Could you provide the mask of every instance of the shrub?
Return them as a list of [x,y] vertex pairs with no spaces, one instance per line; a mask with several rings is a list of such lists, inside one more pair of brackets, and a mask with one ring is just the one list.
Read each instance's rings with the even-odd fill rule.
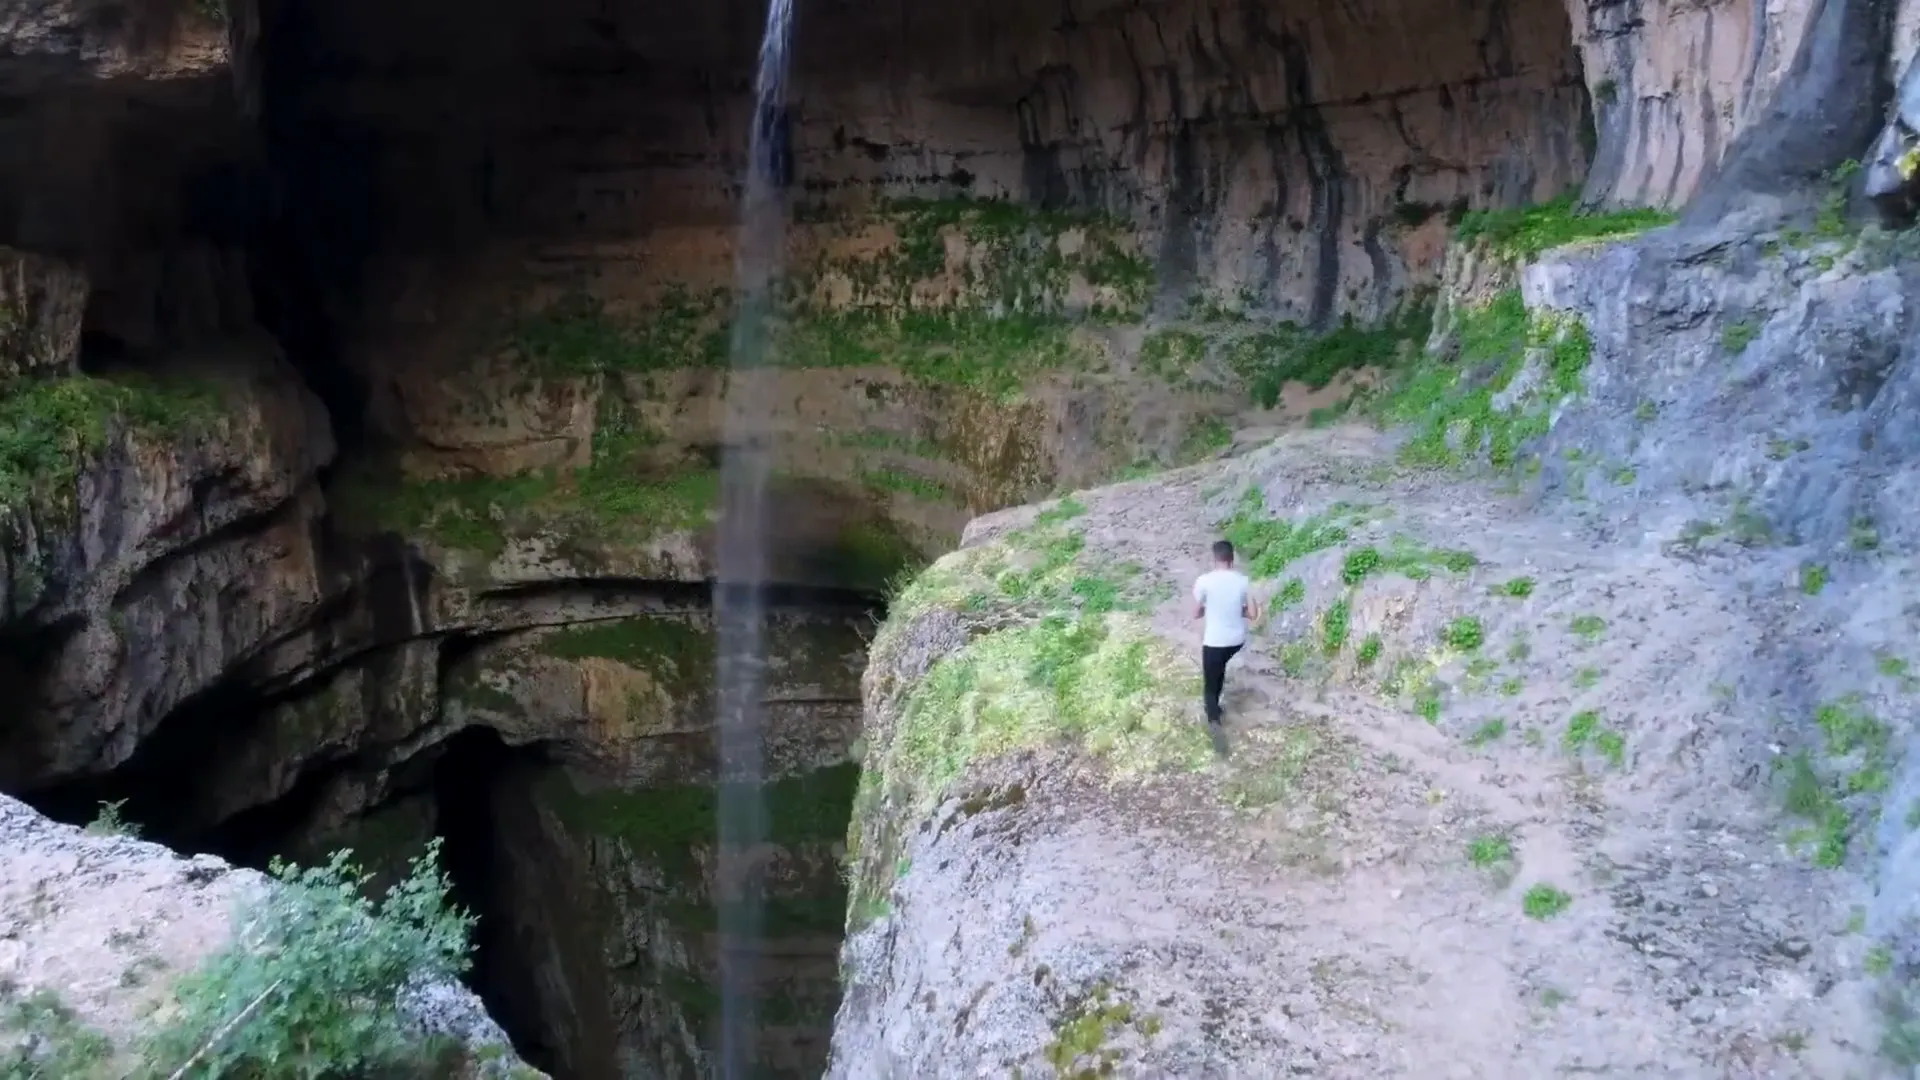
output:
[[255,1080],[316,1080],[403,1069],[430,1056],[420,1036],[410,1031],[397,1003],[402,990],[418,979],[457,978],[467,967],[472,917],[447,905],[448,880],[437,869],[439,841],[435,840],[377,905],[368,897],[368,875],[350,861],[351,851],[336,852],[324,866],[303,869],[275,860],[270,869],[278,882],[237,911],[235,940],[182,979],[176,988],[177,1010],[153,1037],[146,1056],[165,1075],[206,1048],[187,1076],[206,1078],[242,1076]]

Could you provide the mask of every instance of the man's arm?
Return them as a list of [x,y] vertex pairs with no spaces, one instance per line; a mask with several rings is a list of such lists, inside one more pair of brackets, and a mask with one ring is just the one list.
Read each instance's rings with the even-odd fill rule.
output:
[[1193,595],[1194,599],[1193,618],[1197,620],[1203,619],[1205,615],[1205,607],[1204,594],[1198,582],[1196,582]]
[[1262,615],[1262,608],[1260,602],[1254,592],[1250,589],[1247,593],[1243,602],[1243,617],[1251,624],[1258,624]]

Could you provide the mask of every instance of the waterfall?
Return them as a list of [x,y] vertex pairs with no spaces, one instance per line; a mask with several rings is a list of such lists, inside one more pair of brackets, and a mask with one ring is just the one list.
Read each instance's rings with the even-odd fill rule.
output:
[[785,247],[785,209],[782,197],[786,144],[784,127],[792,0],[770,0],[759,60],[736,258],[736,289],[723,457],[715,610],[718,623],[718,738],[719,766],[717,899],[719,911],[721,1025],[717,1074],[725,1080],[746,1076],[752,1064],[756,1036],[757,942],[763,928],[764,884],[758,860],[767,829],[763,790],[764,585],[768,569],[766,492],[769,473],[767,384],[757,370],[769,364],[772,287]]

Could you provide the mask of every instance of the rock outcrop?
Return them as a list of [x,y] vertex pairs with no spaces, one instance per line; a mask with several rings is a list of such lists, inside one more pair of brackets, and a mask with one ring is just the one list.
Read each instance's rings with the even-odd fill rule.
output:
[[[1911,508],[1914,351],[1906,240],[1842,222],[1803,232],[1750,217],[1540,255],[1463,306],[1433,372],[1414,375],[1384,407],[1411,429],[1297,435],[1246,457],[979,519],[964,546],[909,588],[878,638],[866,678],[868,766],[854,818],[855,888],[832,1077],[1094,1070],[1190,1076],[1279,1071],[1398,1076],[1445,1060],[1460,1076],[1544,1075],[1573,1065],[1680,1076],[1894,1074],[1911,1063],[1917,916],[1910,902],[1920,777],[1911,763]],[[1183,587],[1218,531],[1234,538],[1276,612],[1229,677],[1227,758],[1207,764]],[[1442,472],[1489,458],[1511,487]]]
[[[194,970],[233,940],[244,904],[259,902],[278,886],[263,875],[206,855],[185,859],[157,845],[110,833],[95,834],[49,821],[18,801],[0,795],[0,856],[7,868],[0,891],[0,999],[8,1018],[0,1028],[0,1061],[23,1070],[22,1075],[56,1075],[72,1078],[165,1074],[186,1061],[140,1061],[139,1054],[157,1016],[165,1020],[169,980]],[[447,1078],[534,1080],[545,1075],[522,1064],[476,997],[456,983],[423,974],[400,998],[410,1028],[423,1040],[450,1038],[461,1050],[448,1064]]]

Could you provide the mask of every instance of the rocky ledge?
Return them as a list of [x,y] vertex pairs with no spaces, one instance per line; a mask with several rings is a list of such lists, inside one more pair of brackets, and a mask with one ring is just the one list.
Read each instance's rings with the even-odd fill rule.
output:
[[[1348,424],[1285,435],[1252,453],[976,519],[962,544],[898,595],[865,672],[864,771],[850,836],[853,894],[830,1076],[1120,1075],[1415,1075],[1539,1077],[1572,1070],[1681,1076],[1900,1076],[1915,1063],[1915,851],[1920,837],[1920,774],[1903,752],[1915,703],[1912,526],[1912,283],[1898,237],[1837,226],[1821,234],[1734,219],[1544,253],[1503,267],[1478,295],[1459,277],[1429,349],[1443,362],[1370,403],[1393,428]],[[1223,533],[1272,608],[1230,673],[1225,734],[1212,748],[1198,708],[1197,645],[1185,589]]]
[[[421,1047],[419,1057],[398,1075],[537,1080],[545,1075],[521,1063],[478,999],[458,983],[456,970],[406,969],[390,930],[372,924],[350,902],[315,889],[312,876],[284,884],[210,856],[183,858],[163,847],[116,833],[111,813],[87,830],[55,823],[15,800],[0,795],[0,913],[0,1074],[75,1079],[180,1075],[175,1068],[213,1069],[234,1049],[270,1044],[288,1016],[300,1011],[307,1051],[349,1065],[386,1035]],[[238,940],[298,948],[298,942],[255,933],[263,927],[297,925],[316,930],[315,917],[327,920],[325,937],[336,958],[379,955],[382,971],[340,984],[317,963],[309,971],[276,965],[269,952],[239,951]],[[318,985],[366,993],[364,1019],[350,1030],[327,1028],[328,1004],[300,997]],[[194,1007],[222,991],[232,991],[222,1017],[237,1022],[198,1030],[209,1014]],[[381,938],[380,947],[362,951],[353,942]],[[390,907],[379,918],[390,926],[398,910]],[[397,1008],[398,1024],[381,1022]],[[279,971],[280,978],[246,978]]]

